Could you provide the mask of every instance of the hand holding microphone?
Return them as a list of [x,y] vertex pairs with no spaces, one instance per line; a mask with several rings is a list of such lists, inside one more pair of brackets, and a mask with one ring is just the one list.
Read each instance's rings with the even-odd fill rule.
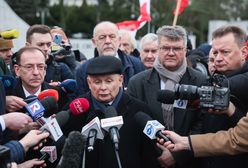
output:
[[148,136],[151,140],[158,138],[162,139],[166,142],[171,140],[161,132],[165,127],[160,123],[156,120],[153,120],[150,116],[142,112],[139,112],[135,114],[135,119],[140,128],[144,128],[143,133]]

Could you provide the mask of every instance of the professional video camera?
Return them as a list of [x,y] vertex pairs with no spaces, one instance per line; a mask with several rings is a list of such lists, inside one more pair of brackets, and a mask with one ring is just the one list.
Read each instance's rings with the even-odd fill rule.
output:
[[11,168],[10,151],[9,148],[8,148],[4,146],[0,145],[0,167],[3,168]]
[[200,107],[203,108],[210,108],[222,110],[227,108],[229,104],[230,94],[230,92],[229,87],[222,87],[223,80],[225,79],[227,80],[225,76],[220,74],[215,74],[209,79],[211,86],[203,86],[199,87],[191,85],[184,85],[176,84],[175,88],[175,92],[173,92],[169,90],[164,90],[159,92],[157,97],[158,101],[168,104],[172,104],[173,103],[175,99],[188,100],[199,100],[200,102]]

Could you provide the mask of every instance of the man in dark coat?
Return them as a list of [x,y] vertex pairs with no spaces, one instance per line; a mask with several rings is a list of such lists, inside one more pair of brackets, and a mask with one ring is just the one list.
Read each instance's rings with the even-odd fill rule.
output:
[[[93,33],[93,36],[92,40],[96,48],[97,52],[95,52],[96,56],[98,56],[98,54],[102,56],[113,56],[118,58],[121,60],[123,68],[124,82],[124,88],[127,87],[128,82],[131,77],[136,74],[144,70],[145,69],[141,61],[137,58],[130,56],[127,55],[118,49],[119,47],[120,39],[118,33],[118,28],[114,23],[110,22],[101,22],[95,26]],[[91,59],[84,63],[77,69],[76,73],[77,87],[77,91],[78,95],[80,95],[85,93],[89,91],[89,89],[86,78],[87,78],[86,70],[88,65],[91,60]]]
[[[101,56],[96,58],[95,58],[89,63],[86,71],[88,75],[87,80],[90,90],[84,97],[88,99],[90,103],[90,107],[87,112],[80,116],[72,117],[69,122],[65,127],[63,131],[66,134],[73,130],[81,131],[82,127],[91,121],[93,118],[98,117],[101,119],[105,118],[105,114],[106,106],[113,106],[116,110],[118,114],[117,115],[123,117],[123,124],[119,131],[120,138],[119,145],[119,151],[120,161],[123,168],[154,168],[159,167],[155,156],[160,154],[155,151],[151,140],[145,136],[142,131],[144,129],[137,126],[135,114],[140,111],[149,114],[149,109],[145,104],[138,100],[131,97],[123,92],[122,87],[123,80],[122,69],[121,70],[122,65],[120,60],[112,56]],[[97,140],[94,147],[94,150],[90,152],[86,152],[86,168],[114,168],[118,167],[114,148],[109,134],[106,132],[105,136],[103,140]]]
[[[175,84],[184,84],[200,86],[202,85],[206,78],[203,74],[191,68],[187,67],[186,58],[186,51],[187,37],[185,29],[180,26],[173,27],[171,26],[163,26],[157,31],[159,46],[158,56],[155,61],[153,68],[140,73],[131,78],[129,82],[127,92],[132,96],[146,103],[152,110],[152,117],[165,125],[167,130],[173,130],[182,135],[201,133],[202,125],[201,115],[202,115],[200,110],[191,106],[191,102],[176,100],[173,105],[171,104],[165,104],[157,101],[157,92],[163,89],[175,91]],[[194,158],[190,154],[182,152],[172,152],[165,150],[159,159],[162,166],[167,167],[175,166],[178,167],[191,167],[195,164],[189,161]]]

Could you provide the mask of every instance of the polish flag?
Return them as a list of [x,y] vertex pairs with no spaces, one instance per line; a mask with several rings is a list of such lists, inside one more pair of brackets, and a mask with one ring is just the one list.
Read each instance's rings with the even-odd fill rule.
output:
[[[189,0],[181,0],[180,5],[178,12],[177,16],[178,14],[179,16],[188,5],[189,4]],[[176,10],[175,8],[173,13],[175,16]],[[177,1],[178,4],[179,2],[179,0],[175,0]]]
[[145,25],[146,22],[151,20],[150,13],[150,0],[139,0],[140,6],[140,15],[138,19],[136,20],[123,21],[123,22],[116,23],[119,29],[124,29],[132,31],[136,31]]

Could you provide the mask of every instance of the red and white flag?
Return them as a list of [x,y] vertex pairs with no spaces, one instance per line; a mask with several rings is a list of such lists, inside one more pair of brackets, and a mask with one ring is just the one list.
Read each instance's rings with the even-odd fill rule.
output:
[[146,22],[151,20],[150,13],[150,0],[139,0],[140,6],[140,15],[138,19],[136,20],[123,21],[123,22],[116,23],[119,29],[124,29],[132,31],[136,31],[145,25]]
[[[189,4],[189,0],[181,0],[178,12],[177,16],[178,14],[179,16],[188,5]],[[175,16],[176,10],[175,8],[173,13]],[[179,1],[179,0],[176,0],[178,5]]]

